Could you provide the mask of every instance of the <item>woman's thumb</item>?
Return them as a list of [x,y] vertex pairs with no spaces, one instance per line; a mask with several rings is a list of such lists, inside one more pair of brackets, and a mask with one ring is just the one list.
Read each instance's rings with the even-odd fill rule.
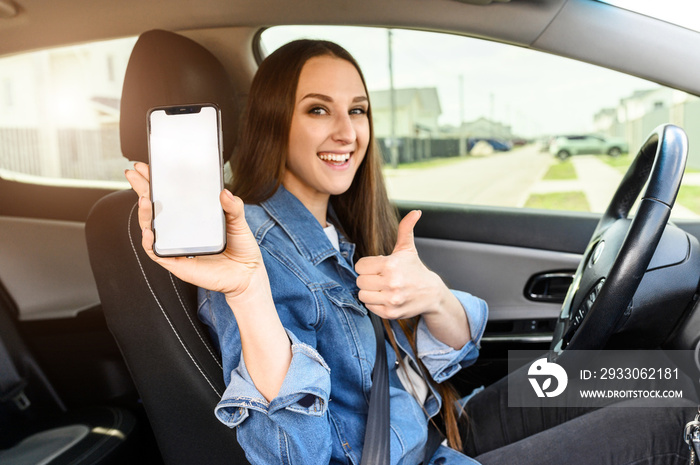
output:
[[414,236],[413,229],[423,213],[419,210],[413,210],[404,217],[399,224],[398,228],[397,241],[395,246],[393,252],[408,250],[415,250]]
[[220,201],[225,213],[228,232],[239,232],[248,228],[245,218],[244,207],[244,203],[240,198],[233,195],[228,189],[224,189],[220,195]]

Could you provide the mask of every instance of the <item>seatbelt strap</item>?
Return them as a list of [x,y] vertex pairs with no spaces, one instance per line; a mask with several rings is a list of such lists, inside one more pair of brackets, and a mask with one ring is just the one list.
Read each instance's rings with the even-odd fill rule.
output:
[[428,465],[430,461],[442,442],[444,437],[432,421],[428,421],[428,436],[425,447],[424,459],[423,460],[422,465]]
[[0,340],[0,403],[12,401],[19,410],[26,410],[31,404],[24,391],[27,383],[19,374],[1,338]]
[[384,331],[381,319],[373,313],[369,312],[370,318],[374,329],[377,345],[376,356],[372,374],[372,387],[370,393],[370,400],[368,417],[365,435],[361,465],[385,465],[390,463],[390,414],[389,381]]
[[[445,438],[441,431],[437,427],[433,419],[429,418],[428,421],[428,435],[425,447],[423,462],[419,465],[428,465],[433,456]],[[423,378],[428,386],[430,386],[430,380],[429,376],[426,372],[425,368],[421,363],[417,363],[420,374]]]

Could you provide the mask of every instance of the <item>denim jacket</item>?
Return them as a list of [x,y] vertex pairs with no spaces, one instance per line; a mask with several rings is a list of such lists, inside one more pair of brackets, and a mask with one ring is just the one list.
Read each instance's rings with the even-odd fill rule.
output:
[[[256,388],[246,368],[241,352],[240,336],[235,319],[222,294],[199,290],[199,316],[212,330],[222,353],[226,390],[215,410],[218,419],[230,427],[236,427],[238,440],[252,464],[360,464],[376,349],[373,329],[366,309],[357,299],[358,291],[353,263],[354,245],[340,237],[340,252],[332,246],[319,223],[300,201],[281,186],[272,197],[260,205],[245,205],[246,219],[260,247],[269,278],[276,308],[292,344],[292,361],[277,397],[268,402]],[[427,416],[437,415],[441,405],[441,397],[431,388],[423,407],[406,391],[398,378],[396,353],[387,341],[387,356],[390,369],[391,449],[391,464],[417,465],[422,461],[427,434]],[[484,301],[464,292],[453,291],[464,307],[470,325],[472,339],[460,350],[455,350],[436,339],[421,320],[417,329],[417,352],[433,379],[439,383],[451,377],[460,369],[473,363],[478,355],[478,345],[486,323],[487,307]],[[429,463],[444,464],[472,464],[477,462],[442,445]],[[416,359],[407,339],[396,323],[392,322],[398,346],[411,360]]]

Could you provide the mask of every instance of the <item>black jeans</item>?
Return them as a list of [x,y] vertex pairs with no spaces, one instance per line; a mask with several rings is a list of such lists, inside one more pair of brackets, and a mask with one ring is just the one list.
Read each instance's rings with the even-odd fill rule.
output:
[[685,424],[693,419],[698,410],[697,404],[685,400],[686,407],[634,407],[635,400],[624,401],[612,406],[601,408],[520,408],[508,407],[507,377],[476,394],[466,405],[467,425],[462,431],[465,453],[485,465],[500,464],[576,464],[617,465],[688,464],[690,455],[689,449],[682,437]]

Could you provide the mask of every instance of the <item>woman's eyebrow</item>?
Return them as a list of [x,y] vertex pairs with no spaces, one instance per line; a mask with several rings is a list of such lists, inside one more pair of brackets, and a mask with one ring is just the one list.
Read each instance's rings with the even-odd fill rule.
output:
[[307,94],[301,99],[302,101],[309,98],[314,98],[328,102],[332,102],[333,100],[331,97],[323,94],[315,93],[311,93]]
[[[329,96],[324,94],[314,93],[309,93],[304,96],[300,101],[302,101],[308,98],[315,98],[327,102],[333,102],[333,98]],[[368,101],[368,98],[365,96],[358,96],[353,98],[353,102],[359,102]]]

